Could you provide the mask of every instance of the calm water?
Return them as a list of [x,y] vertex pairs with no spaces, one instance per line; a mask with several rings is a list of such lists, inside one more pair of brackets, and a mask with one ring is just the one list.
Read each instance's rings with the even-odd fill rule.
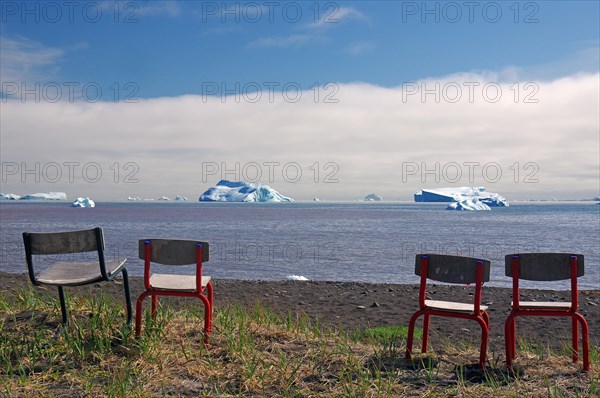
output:
[[[510,286],[509,279],[504,276],[504,255],[516,252],[566,251],[585,254],[586,276],[580,279],[581,288],[600,288],[600,206],[590,203],[573,203],[517,204],[482,212],[462,212],[446,211],[443,204],[361,203],[226,204],[206,203],[98,203],[94,209],[70,208],[67,203],[30,202],[26,203],[0,202],[0,239],[2,252],[0,271],[21,273],[25,271],[21,232],[73,230],[100,226],[104,228],[108,257],[128,257],[128,268],[133,275],[142,275],[144,265],[137,258],[137,240],[142,238],[165,237],[207,240],[211,245],[210,260],[205,266],[206,272],[217,278],[280,280],[290,275],[301,275],[314,280],[358,281],[393,283],[419,283],[414,273],[414,255],[423,251],[479,257],[492,260],[492,280],[489,285]],[[528,283],[527,287],[543,287],[548,285]],[[182,271],[192,273],[193,267],[186,267]]]

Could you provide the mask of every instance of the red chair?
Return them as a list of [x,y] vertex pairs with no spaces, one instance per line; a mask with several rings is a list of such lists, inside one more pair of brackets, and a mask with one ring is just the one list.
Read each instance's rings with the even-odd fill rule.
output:
[[[589,328],[585,319],[578,311],[578,299],[577,278],[584,275],[584,255],[561,253],[524,253],[505,256],[505,275],[513,278],[513,299],[511,312],[505,322],[505,343],[507,368],[512,369],[513,361],[516,357],[516,317],[525,316],[571,317],[572,321],[572,336],[573,362],[578,362],[578,321],[581,325],[582,331],[583,359],[583,372],[589,371]],[[519,279],[538,281],[554,281],[571,279],[571,302],[520,302]]]
[[[488,307],[481,305],[481,295],[483,283],[489,281],[490,273],[490,261],[466,257],[434,254],[420,254],[416,256],[415,274],[420,275],[419,310],[410,318],[407,341],[406,360],[411,362],[411,355],[415,322],[419,316],[424,315],[422,346],[422,354],[427,352],[430,315],[474,320],[479,323],[482,331],[480,349],[479,367],[485,369],[489,327],[489,316],[486,311]],[[426,300],[426,279],[455,284],[466,284],[475,283],[474,303],[462,303],[432,300]]]
[[[145,297],[152,296],[152,317],[155,318],[157,309],[159,296],[197,297],[202,300],[205,309],[204,330],[204,343],[208,345],[212,324],[213,288],[209,276],[202,276],[202,263],[209,260],[209,246],[207,242],[187,240],[159,239],[146,239],[139,241],[139,257],[144,260],[144,285],[146,290],[138,298],[136,308],[136,336],[141,335],[142,311],[142,304]],[[196,264],[196,275],[161,274],[151,274],[151,262],[167,265],[177,265]],[[207,295],[203,294],[206,289]]]

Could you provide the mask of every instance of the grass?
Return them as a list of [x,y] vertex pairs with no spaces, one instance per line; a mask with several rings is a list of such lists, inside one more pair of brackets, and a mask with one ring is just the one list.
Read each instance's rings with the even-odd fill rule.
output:
[[[136,340],[128,329],[123,329],[124,313],[120,303],[103,296],[89,297],[73,296],[69,298],[70,326],[55,340],[53,331],[60,326],[60,310],[56,300],[46,295],[42,289],[24,288],[9,298],[0,294],[0,396],[97,396],[120,397],[171,396],[273,396],[292,397],[309,396],[354,397],[422,396],[435,397],[457,396],[470,397],[492,396],[499,397],[577,397],[598,396],[600,391],[598,346],[591,349],[591,373],[580,373],[580,364],[570,364],[568,347],[556,351],[531,342],[520,342],[517,362],[521,368],[517,376],[506,373],[499,353],[489,352],[489,365],[484,373],[469,365],[477,362],[478,348],[467,344],[437,343],[426,356],[416,354],[413,363],[404,362],[406,327],[379,327],[351,333],[326,327],[304,316],[278,314],[260,305],[248,308],[233,306],[215,309],[211,348],[204,347],[202,333],[203,317],[201,304],[174,311],[166,299],[155,321],[146,313],[142,337]],[[416,330],[415,339],[420,342],[421,330]]]

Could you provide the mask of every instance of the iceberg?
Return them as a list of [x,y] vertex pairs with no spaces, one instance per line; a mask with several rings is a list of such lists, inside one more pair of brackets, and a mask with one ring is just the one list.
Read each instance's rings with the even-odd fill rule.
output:
[[489,206],[505,207],[509,205],[505,198],[497,193],[487,192],[484,187],[457,187],[453,188],[424,189],[414,194],[414,198],[415,202],[461,202],[467,199],[477,199],[481,202]]
[[491,210],[491,208],[485,203],[476,198],[474,199],[467,199],[457,202],[451,204],[445,209],[448,210],[472,211],[475,210]]
[[138,196],[134,197],[129,196],[127,199],[129,201],[139,201],[142,199]]
[[84,198],[82,197],[78,197],[71,205],[71,207],[87,208],[91,208],[95,207],[95,202],[88,197]]
[[266,185],[258,183],[251,183],[243,181],[236,182],[227,180],[220,180],[217,185],[208,189],[199,197],[199,201],[222,202],[294,202],[294,199],[281,195],[280,193]]
[[188,201],[188,198],[184,196],[178,196],[180,195],[176,196],[175,200],[178,201]]
[[383,198],[381,196],[374,194],[369,194],[363,198],[363,201],[381,201]]
[[66,193],[62,192],[50,192],[46,193],[37,193],[25,195],[21,197],[20,196],[20,200],[67,200],[67,196]]
[[314,196],[313,201],[317,202],[321,200],[317,197],[315,197]]
[[171,199],[167,197],[163,196],[162,196],[157,200],[164,201],[170,201]]
[[0,193],[0,200],[19,200],[21,197],[18,195],[10,193],[8,194]]

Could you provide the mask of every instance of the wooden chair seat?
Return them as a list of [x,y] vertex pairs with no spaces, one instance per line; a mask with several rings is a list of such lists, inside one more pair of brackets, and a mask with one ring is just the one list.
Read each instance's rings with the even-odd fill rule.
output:
[[[519,301],[519,308],[524,309],[530,308],[539,309],[545,309],[543,308],[552,309],[566,309],[571,308],[572,305],[571,302],[527,302]],[[511,301],[511,306],[513,304]]]
[[[196,291],[196,275],[185,275],[163,274],[152,274],[150,278],[150,283],[153,289],[176,291]],[[210,281],[212,277],[202,275],[202,288],[205,288]]]
[[[460,312],[465,313],[469,313],[473,314],[475,310],[474,305],[475,304],[465,303],[451,302],[447,301],[429,300],[425,300],[425,304],[426,308],[444,311]],[[488,308],[488,306],[480,305],[480,310],[485,312]]]
[[[57,262],[39,273],[36,278],[39,283],[56,286],[74,286],[92,283],[103,279],[97,262],[74,263],[64,262]],[[125,263],[125,259],[120,261],[109,261],[105,262],[107,274],[109,277],[120,272]]]

